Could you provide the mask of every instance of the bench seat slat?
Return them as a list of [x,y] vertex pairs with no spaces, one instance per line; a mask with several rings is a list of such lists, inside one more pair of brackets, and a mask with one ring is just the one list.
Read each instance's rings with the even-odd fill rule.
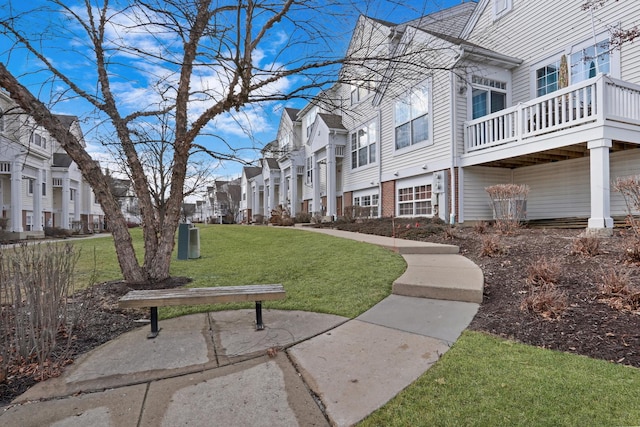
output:
[[145,290],[135,290],[128,293],[119,300],[119,307],[124,308],[134,308],[158,306],[191,305],[207,304],[231,302],[245,302],[264,301],[284,299],[286,294],[282,284],[272,284],[270,285],[226,286],[220,287],[198,288],[159,289]]

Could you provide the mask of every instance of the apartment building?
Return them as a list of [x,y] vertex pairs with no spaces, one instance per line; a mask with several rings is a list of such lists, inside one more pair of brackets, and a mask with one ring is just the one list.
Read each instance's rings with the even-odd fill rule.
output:
[[[5,92],[0,91],[0,197],[2,216],[7,224],[5,231],[9,237],[18,239],[43,237],[45,226],[85,232],[102,230],[104,226],[104,215],[91,188],[84,180],[77,166],[54,139],[43,129],[36,125],[33,119],[20,112]],[[80,128],[77,117],[68,115],[58,115],[58,118],[83,142],[83,134]]]
[[[635,27],[640,19],[640,3],[608,1],[583,9],[584,0],[557,2],[534,2],[523,0],[483,0],[469,2],[406,23],[391,23],[363,16],[358,20],[348,54],[370,47],[374,58],[388,53],[390,59],[375,73],[367,72],[375,66],[344,66],[341,83],[320,94],[317,99],[294,115],[284,112],[276,139],[265,153],[265,163],[275,163],[261,173],[267,190],[261,192],[263,214],[276,205],[333,217],[357,210],[368,216],[437,216],[453,224],[493,219],[493,210],[485,188],[495,184],[526,184],[529,188],[526,213],[528,219],[587,218],[589,232],[608,235],[613,227],[613,217],[627,214],[623,197],[611,189],[616,177],[640,174],[640,46],[636,43],[617,44],[615,30]],[[282,185],[286,177],[296,177],[296,185]],[[274,183],[279,169],[279,185],[271,189],[266,179]]]

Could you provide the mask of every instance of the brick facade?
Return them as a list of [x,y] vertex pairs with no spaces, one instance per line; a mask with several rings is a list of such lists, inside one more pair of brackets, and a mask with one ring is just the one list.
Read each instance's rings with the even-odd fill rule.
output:
[[395,207],[396,203],[395,196],[396,188],[395,181],[388,181],[382,183],[381,205],[381,217],[392,217],[396,216]]

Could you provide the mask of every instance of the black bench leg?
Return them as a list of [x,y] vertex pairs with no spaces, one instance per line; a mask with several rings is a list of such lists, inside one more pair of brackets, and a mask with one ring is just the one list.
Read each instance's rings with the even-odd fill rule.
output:
[[152,339],[158,336],[159,332],[158,323],[158,308],[156,307],[151,307],[150,310],[151,332],[150,332],[147,337],[148,339]]
[[256,301],[256,330],[264,330],[264,326],[262,318],[262,302],[260,301]]

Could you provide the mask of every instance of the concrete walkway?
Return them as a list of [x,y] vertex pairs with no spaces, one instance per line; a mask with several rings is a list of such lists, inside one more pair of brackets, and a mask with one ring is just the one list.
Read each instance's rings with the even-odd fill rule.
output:
[[458,254],[456,246],[438,245],[328,230],[308,229],[391,248],[402,254],[408,265],[407,271],[394,283],[393,294],[355,319],[309,312],[264,310],[265,331],[254,331],[254,310],[239,310],[191,315],[160,322],[161,334],[154,340],[146,339],[147,327],[127,333],[79,358],[60,378],[50,379],[31,388],[0,415],[0,425],[5,426],[212,426],[350,426],[363,419],[417,379],[452,345],[474,316],[482,297],[483,277],[479,268]]

